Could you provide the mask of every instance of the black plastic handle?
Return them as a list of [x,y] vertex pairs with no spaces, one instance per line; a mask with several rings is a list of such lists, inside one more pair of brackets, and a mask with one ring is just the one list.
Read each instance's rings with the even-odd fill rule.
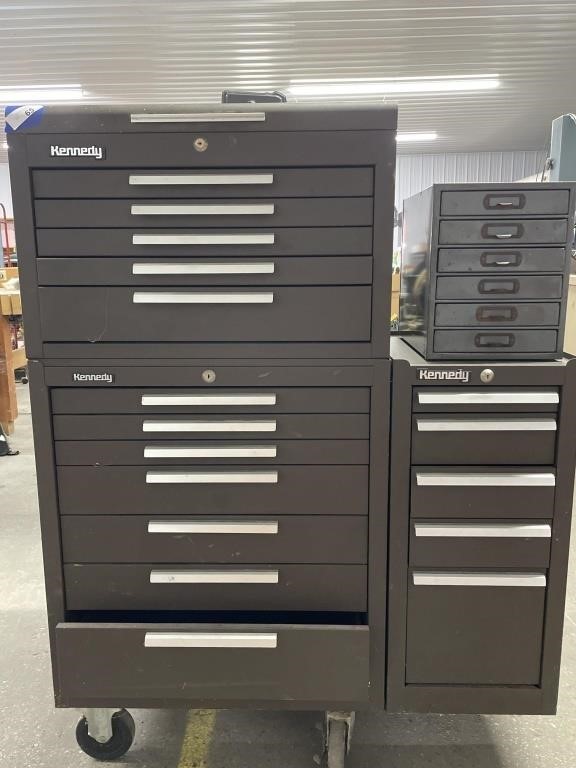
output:
[[506,334],[476,334],[474,341],[476,347],[487,348],[508,348],[513,346],[515,342],[515,338],[514,334]]

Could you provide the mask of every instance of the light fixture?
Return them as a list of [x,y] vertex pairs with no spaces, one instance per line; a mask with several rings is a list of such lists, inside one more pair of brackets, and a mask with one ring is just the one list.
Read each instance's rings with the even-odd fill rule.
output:
[[408,142],[425,142],[437,140],[439,135],[435,132],[407,132],[405,133],[398,133],[396,137],[396,141],[401,143]]
[[83,89],[81,85],[77,84],[59,84],[54,85],[14,86],[0,86],[0,103],[4,104],[17,103],[24,103],[58,101],[71,101],[83,98]]
[[488,90],[498,88],[501,83],[498,75],[475,75],[464,77],[453,76],[439,77],[409,78],[401,78],[378,80],[363,80],[335,82],[307,81],[293,81],[290,86],[290,93],[294,96],[316,96],[320,97],[343,96],[382,96],[404,94],[458,92]]

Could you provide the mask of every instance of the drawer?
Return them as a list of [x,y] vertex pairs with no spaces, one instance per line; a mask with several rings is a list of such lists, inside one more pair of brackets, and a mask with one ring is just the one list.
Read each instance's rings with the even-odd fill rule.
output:
[[40,316],[45,341],[90,342],[165,342],[168,338],[172,342],[303,342],[369,341],[371,333],[371,287],[283,287],[272,290],[206,290],[185,291],[178,289],[161,291],[149,289],[133,290],[126,288],[39,288]]
[[492,331],[484,330],[480,332],[476,330],[435,330],[434,335],[434,351],[438,352],[466,354],[472,354],[478,357],[495,357],[506,356],[511,353],[526,354],[530,356],[537,354],[552,356],[558,351],[558,333],[554,330],[534,330]]
[[367,564],[368,518],[357,516],[335,516],[329,515],[292,515],[281,518],[248,516],[222,517],[174,515],[170,517],[134,515],[89,515],[63,516],[61,522],[63,558],[65,563],[200,563],[267,564],[271,562],[282,564]]
[[199,566],[187,563],[178,565],[94,564],[81,565],[71,564],[64,566],[65,595],[68,610],[111,610],[259,611],[311,611],[362,612],[367,610],[367,568],[362,565],[243,565]]
[[257,442],[248,440],[198,441],[182,441],[100,440],[58,441],[55,445],[56,464],[65,466],[98,464],[111,466],[120,465],[143,465],[152,464],[177,466],[215,464],[222,465],[251,464],[255,465],[298,464],[369,464],[369,440],[277,440],[263,439]]
[[501,413],[492,414],[483,412],[482,414],[443,414],[414,416],[412,430],[412,462],[416,464],[510,464],[511,460],[525,464],[554,464],[557,424],[555,415],[514,414],[509,416]]
[[434,568],[547,568],[549,564],[552,529],[550,522],[521,521],[515,520],[501,521],[467,520],[412,520],[410,528],[410,564],[415,567]]
[[519,190],[493,189],[462,191],[445,191],[441,193],[440,215],[451,216],[497,215],[501,216],[518,215],[567,215],[570,211],[570,189],[543,189],[535,189]]
[[513,245],[518,243],[535,244],[543,243],[558,244],[566,243],[568,236],[568,219],[521,219],[519,220],[493,221],[487,220],[441,220],[439,226],[439,243],[460,245],[482,243],[491,243],[498,244],[504,242]]
[[171,470],[165,467],[118,467],[100,466],[58,467],[57,472],[60,510],[62,514],[179,515],[184,509],[188,514],[239,515],[366,515],[368,511],[368,496],[369,474],[367,465],[338,466],[278,466],[261,469],[247,466],[230,469],[212,466],[197,471]]
[[431,412],[445,411],[456,412],[460,411],[481,412],[489,411],[522,412],[528,408],[532,411],[539,412],[555,412],[558,408],[560,397],[558,388],[550,387],[513,387],[501,388],[493,387],[478,389],[463,387],[425,387],[415,389],[413,399],[413,410]]
[[558,326],[560,319],[560,303],[546,302],[516,303],[501,302],[496,304],[482,303],[441,303],[435,305],[435,325],[448,327],[455,326],[500,327],[533,326]]
[[464,300],[469,299],[482,299],[490,301],[510,301],[510,299],[558,299],[562,297],[563,279],[560,275],[517,276],[464,276],[452,277],[442,276],[437,279],[436,297],[438,300],[445,299]]
[[275,413],[368,413],[370,405],[370,390],[366,387],[279,387],[272,389],[259,388],[231,389],[215,389],[185,387],[163,388],[83,388],[65,387],[51,389],[52,413],[59,414],[197,413],[201,414],[220,413]]
[[415,518],[508,519],[536,518],[549,519],[553,518],[555,490],[555,474],[553,469],[545,468],[508,467],[504,468],[490,467],[427,466],[412,470],[411,487],[411,516]]
[[138,228],[130,229],[36,229],[37,255],[41,257],[78,257],[83,256],[100,257],[147,256],[158,257],[163,261],[176,256],[224,257],[293,256],[348,256],[372,254],[372,227],[336,227],[266,228],[238,229],[231,232],[216,228],[201,230],[181,230],[173,226],[170,230],[157,228],[154,232],[140,232]]
[[370,196],[373,192],[373,170],[367,167],[323,168],[222,169],[211,171],[161,169],[107,170],[33,170],[33,186],[35,198],[186,198],[239,198],[284,196],[289,197],[344,197]]
[[519,249],[503,248],[439,248],[438,253],[438,272],[564,272],[566,265],[567,254],[565,248],[523,248]]
[[336,197],[332,198],[249,198],[241,201],[225,198],[217,201],[211,199],[189,200],[184,197],[173,202],[160,199],[143,200],[36,200],[35,205],[35,216],[36,226],[41,228],[128,227],[134,228],[179,227],[277,227],[372,226],[373,198]]
[[372,260],[371,256],[341,257],[276,257],[263,258],[252,256],[241,259],[214,259],[208,255],[204,258],[158,258],[142,257],[137,259],[121,258],[43,258],[37,260],[38,284],[47,286],[86,285],[135,286],[252,286],[313,285],[370,285],[372,281]]
[[183,418],[151,415],[144,418],[134,415],[58,415],[53,418],[54,436],[56,440],[86,440],[137,439],[156,440],[160,438],[176,439],[190,436],[197,439],[214,439],[219,437],[228,439],[259,438],[263,441],[313,439],[329,440],[346,439],[367,439],[369,435],[369,416],[364,414],[282,414],[268,417],[254,417],[206,415]]
[[406,683],[420,685],[539,685],[540,681],[546,590],[546,576],[538,572],[490,571],[481,572],[459,571],[423,571],[419,569],[411,572],[409,579],[406,660]]
[[165,707],[167,702],[238,702],[294,702],[312,706],[320,702],[367,702],[369,691],[369,627],[328,626],[153,624],[67,624],[57,625],[55,641],[61,703],[71,706],[85,706],[91,699],[102,707],[104,703],[149,706],[154,702]]

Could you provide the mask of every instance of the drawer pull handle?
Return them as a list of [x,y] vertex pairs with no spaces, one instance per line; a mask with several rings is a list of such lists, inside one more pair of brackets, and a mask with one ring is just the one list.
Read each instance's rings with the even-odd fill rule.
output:
[[466,431],[556,431],[558,422],[552,418],[541,418],[497,420],[477,418],[479,419],[440,420],[426,419],[427,420],[417,419],[417,428],[419,432]]
[[274,292],[211,293],[199,292],[133,292],[133,303],[138,304],[272,304],[274,300]]
[[557,392],[517,391],[476,391],[471,390],[460,392],[418,392],[418,404],[442,405],[477,404],[559,404],[559,396]]
[[480,322],[515,322],[518,317],[518,311],[516,307],[512,306],[483,306],[478,308],[476,315],[476,319]]
[[168,472],[154,471],[147,471],[146,476],[146,484],[274,484],[278,483],[278,471],[241,472],[208,472],[172,471]]
[[279,584],[279,570],[273,570],[156,570],[152,570],[150,574],[150,584]]
[[132,234],[132,245],[270,245],[275,243],[275,233],[253,233],[218,233],[212,234],[208,233],[200,234]]
[[157,186],[172,185],[200,186],[207,185],[224,186],[273,184],[275,176],[271,173],[237,174],[185,174],[175,175],[157,174],[129,175],[129,185]]
[[131,209],[131,215],[269,215],[274,214],[275,210],[274,204],[211,204],[164,205],[160,204],[153,205],[149,204],[132,204]]
[[266,120],[266,112],[259,112],[223,111],[221,112],[174,113],[132,113],[130,117],[132,123],[192,123],[215,122],[262,122]]
[[275,270],[274,263],[259,262],[261,263],[206,263],[184,264],[140,263],[133,264],[132,274],[137,275],[215,275],[260,274],[274,274]]
[[498,233],[494,236],[499,239],[509,239],[513,237],[513,233]]
[[500,252],[492,252],[488,251],[481,254],[480,259],[481,266],[486,268],[495,267],[519,267],[522,261],[522,255],[520,251]]
[[414,528],[416,537],[431,538],[441,537],[448,538],[551,538],[551,524],[467,524],[463,525],[446,523],[415,523]]
[[487,210],[491,210],[501,208],[512,208],[518,210],[520,210],[525,207],[526,201],[526,197],[524,194],[510,195],[500,195],[488,194],[484,199],[484,206]]
[[197,393],[199,394],[154,394],[142,395],[141,400],[142,406],[224,406],[232,405],[253,406],[262,406],[275,405],[277,401],[276,393],[262,394],[249,393],[228,395],[230,394]]
[[499,279],[493,280],[485,279],[479,281],[478,288],[479,293],[485,295],[500,294],[509,295],[518,293],[520,285],[517,279],[509,280],[503,280]]
[[483,486],[490,487],[553,487],[557,483],[554,473],[455,473],[451,474],[445,473],[416,473],[417,486],[452,486],[479,487]]
[[495,334],[477,334],[474,338],[474,345],[481,348],[508,348],[514,346],[516,339],[514,334]]
[[[481,236],[486,239],[508,240],[513,238],[517,239],[522,237],[524,234],[524,227],[522,224],[510,223],[506,225],[493,223],[485,223],[481,228]],[[507,226],[507,230],[502,232],[502,228]]]
[[277,429],[277,423],[275,419],[270,420],[257,420],[245,421],[221,420],[203,421],[199,420],[177,421],[158,421],[144,420],[142,428],[144,432],[257,432],[275,432]]
[[273,445],[269,446],[213,446],[209,447],[193,446],[145,446],[144,451],[144,458],[275,458],[277,455],[277,446]]
[[277,648],[277,633],[237,633],[227,632],[209,633],[187,632],[146,632],[144,646],[150,648],[234,648],[238,649],[249,648]]
[[445,573],[437,572],[413,572],[413,583],[417,586],[447,586],[512,587],[546,587],[546,575],[533,573],[488,573],[454,572]]
[[247,535],[277,535],[279,531],[279,525],[278,521],[178,521],[148,521],[148,533],[157,534],[224,534]]

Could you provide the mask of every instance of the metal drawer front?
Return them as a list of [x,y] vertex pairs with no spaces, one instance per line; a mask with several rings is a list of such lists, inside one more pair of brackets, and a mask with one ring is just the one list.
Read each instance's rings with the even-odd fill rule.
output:
[[85,565],[74,564],[64,566],[64,572],[67,606],[69,610],[230,610],[365,611],[367,607],[366,567],[362,565],[282,565],[277,568],[248,566],[241,568],[226,566],[196,568],[190,566],[160,570],[149,564],[91,564]]
[[535,326],[557,326],[560,319],[561,303],[513,303],[503,302],[498,304],[451,303],[438,303],[435,307],[435,325],[447,327],[453,326],[502,327]]
[[[187,702],[193,700],[232,705],[247,700],[265,703],[296,701],[315,703],[322,701],[336,703],[367,702],[369,690],[369,627],[304,626],[291,628],[276,625],[112,624],[59,624],[56,631],[60,699],[66,706],[85,706],[92,702],[85,697],[88,690],[99,707],[116,700],[128,706]],[[327,662],[333,670],[329,676],[325,674]]]
[[527,299],[558,299],[562,296],[563,280],[562,276],[549,275],[529,276],[462,276],[456,277],[440,276],[437,280],[436,299],[441,300],[447,299],[462,300],[470,299],[491,301],[505,301]]
[[494,357],[496,359],[516,353],[540,356],[545,359],[552,358],[558,351],[558,332],[554,330],[505,330],[475,329],[473,330],[434,330],[434,351],[440,353],[458,354],[480,358]]
[[[193,562],[199,564],[209,563],[260,564],[366,564],[368,539],[367,518],[356,515],[337,516],[328,514],[294,515],[272,518],[268,515],[245,517],[224,517],[216,515],[210,516],[85,515],[63,516],[61,520],[64,563],[150,563],[173,564]],[[124,545],[130,540],[130,548]]]
[[564,272],[567,255],[565,248],[526,248],[441,248],[438,252],[438,272]]
[[511,190],[499,189],[475,191],[442,191],[441,196],[440,216],[478,215],[491,215],[506,216],[511,214],[516,215],[560,215],[569,213],[570,189],[544,189]]
[[473,220],[441,220],[439,227],[439,243],[451,245],[482,244],[491,243],[496,245],[506,243],[511,245],[520,244],[561,244],[566,243],[568,236],[568,219],[520,219],[507,221]]

